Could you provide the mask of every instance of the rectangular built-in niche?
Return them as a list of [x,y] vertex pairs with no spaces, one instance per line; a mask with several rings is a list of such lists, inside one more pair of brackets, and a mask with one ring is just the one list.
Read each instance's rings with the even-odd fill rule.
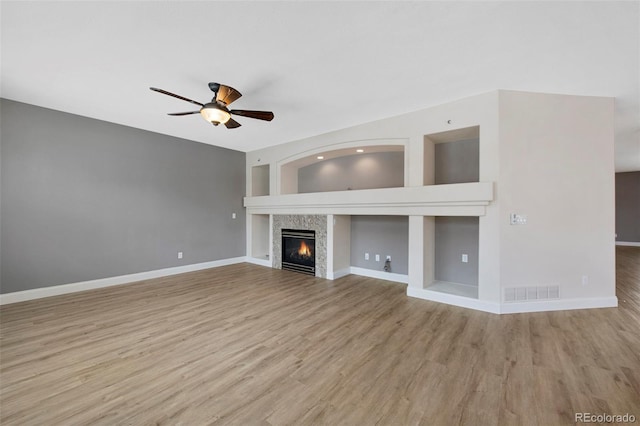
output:
[[337,157],[315,162],[298,169],[298,193],[306,193],[383,188],[404,187],[404,152],[399,150],[393,151],[364,153]]
[[434,281],[428,289],[473,298],[478,298],[479,218],[464,216],[443,216],[435,217],[434,234]]
[[271,248],[270,235],[271,231],[270,222],[270,218],[268,214],[255,214],[251,215],[251,252],[250,254],[252,258],[264,260],[269,260],[270,246]]
[[[390,272],[401,274],[408,274],[408,241],[409,229],[407,216],[376,216],[370,215],[366,216],[354,215],[351,219],[351,266],[383,272],[387,255],[391,256]],[[368,259],[364,258],[366,253],[370,254]],[[376,261],[376,255],[380,255],[380,260]]]
[[479,182],[479,126],[470,127],[432,134],[424,136],[424,185],[431,185]]
[[270,168],[268,164],[267,165],[255,166],[251,167],[251,196],[266,196],[270,195]]

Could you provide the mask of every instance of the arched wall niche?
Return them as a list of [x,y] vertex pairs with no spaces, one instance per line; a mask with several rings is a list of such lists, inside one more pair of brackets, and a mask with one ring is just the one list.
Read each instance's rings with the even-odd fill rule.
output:
[[329,161],[352,156],[368,154],[389,153],[395,153],[399,152],[403,153],[404,159],[403,165],[404,185],[406,185],[408,179],[407,168],[407,149],[408,139],[402,138],[397,139],[378,139],[358,140],[339,143],[298,153],[276,162],[276,188],[278,188],[280,194],[295,194],[299,193],[298,182],[299,169],[324,161]]

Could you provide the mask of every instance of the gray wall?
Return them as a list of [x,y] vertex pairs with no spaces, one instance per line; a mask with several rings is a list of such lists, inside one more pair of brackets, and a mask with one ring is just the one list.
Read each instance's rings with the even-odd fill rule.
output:
[[435,144],[435,184],[446,184],[475,182],[479,182],[479,139],[466,140]]
[[322,161],[299,169],[298,174],[298,192],[302,193],[367,189],[377,188],[398,187],[404,186],[404,152],[383,152],[381,153],[359,154]]
[[[434,275],[436,280],[473,285],[478,285],[479,221],[477,217],[435,217],[435,264]],[[461,262],[462,254],[468,254],[468,263]]]
[[615,181],[616,183],[616,227],[617,241],[626,242],[640,242],[640,171],[634,172],[616,173]]
[[[384,263],[387,254],[391,256],[391,273],[408,274],[408,217],[404,216],[351,216],[351,266],[374,270],[383,271]],[[370,259],[366,261],[363,256],[367,251],[370,255]],[[375,254],[380,254],[380,262],[375,262]]]
[[[245,154],[239,152],[2,99],[1,104],[1,256],[1,292],[5,293],[197,263],[245,255],[245,227],[242,200],[245,190]],[[183,251],[184,259],[177,260],[177,251]],[[237,212],[237,219],[232,219],[232,212]]]

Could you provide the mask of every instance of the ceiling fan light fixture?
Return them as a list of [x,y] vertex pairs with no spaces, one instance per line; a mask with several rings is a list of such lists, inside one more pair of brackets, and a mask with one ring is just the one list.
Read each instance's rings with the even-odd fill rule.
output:
[[193,111],[174,113],[169,113],[170,116],[183,116],[195,114],[199,114],[208,122],[216,126],[223,123],[227,129],[234,129],[242,126],[230,116],[236,115],[259,120],[270,121],[275,117],[272,111],[242,110],[237,109],[229,110],[227,106],[242,96],[237,90],[229,86],[222,85],[218,83],[210,82],[209,89],[215,93],[215,97],[209,102],[205,104],[155,87],[150,87],[150,90],[182,100],[201,107],[199,110]]
[[224,124],[230,120],[231,116],[229,112],[219,107],[217,104],[209,103],[204,106],[200,111],[200,113],[204,119],[211,123]]

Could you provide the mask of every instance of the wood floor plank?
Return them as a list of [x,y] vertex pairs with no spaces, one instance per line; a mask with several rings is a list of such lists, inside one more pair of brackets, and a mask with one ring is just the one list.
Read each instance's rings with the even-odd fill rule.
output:
[[619,414],[631,413],[640,419],[640,247],[617,247],[617,292],[620,308],[506,315],[500,316],[406,297],[404,285],[352,275],[333,281],[247,264],[239,264],[120,286],[1,306],[0,311],[0,424],[5,425],[235,424],[242,425],[572,425],[576,412]]

